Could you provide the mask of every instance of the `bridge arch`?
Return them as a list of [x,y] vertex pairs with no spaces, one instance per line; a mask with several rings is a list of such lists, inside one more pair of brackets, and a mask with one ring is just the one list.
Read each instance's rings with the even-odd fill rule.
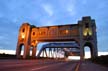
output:
[[16,48],[19,50],[15,53],[17,53],[17,57],[20,58],[22,58],[22,54],[23,56],[24,54],[25,45],[22,43],[17,46],[20,48]]
[[91,56],[90,58],[95,57],[94,56],[94,52],[95,54],[94,47],[94,46],[92,42],[85,42],[84,46],[83,47],[83,56],[85,56],[85,54],[86,50],[84,49],[88,48],[90,53],[90,57]]

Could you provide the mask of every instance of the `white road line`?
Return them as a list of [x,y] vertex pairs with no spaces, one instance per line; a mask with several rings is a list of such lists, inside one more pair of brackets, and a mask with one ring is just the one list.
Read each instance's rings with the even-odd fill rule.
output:
[[32,69],[33,70],[37,70],[49,67],[47,66],[43,66],[43,67]]
[[55,66],[58,64],[62,64],[64,63],[57,63],[57,64],[49,65],[37,68],[31,69],[34,71],[34,70],[38,70],[43,69],[48,67]]

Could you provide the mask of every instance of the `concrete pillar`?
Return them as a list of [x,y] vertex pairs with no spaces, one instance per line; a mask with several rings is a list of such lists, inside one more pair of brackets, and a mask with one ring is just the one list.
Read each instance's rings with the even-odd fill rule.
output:
[[84,51],[83,47],[79,47],[81,48],[80,51],[80,60],[83,61],[84,59]]
[[32,52],[32,57],[35,58],[36,57],[36,53],[37,47],[33,47]]
[[24,48],[23,60],[24,59],[29,58],[30,54],[30,46],[26,44]]
[[92,53],[91,58],[94,58],[98,56],[97,45],[96,43],[92,43],[91,52]]
[[21,54],[21,49],[19,44],[17,44],[16,54],[17,58],[21,58],[20,52]]

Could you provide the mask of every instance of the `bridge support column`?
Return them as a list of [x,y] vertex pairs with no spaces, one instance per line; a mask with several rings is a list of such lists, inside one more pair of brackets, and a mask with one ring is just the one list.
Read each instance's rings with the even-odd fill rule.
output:
[[25,59],[29,57],[30,55],[30,46],[26,44],[24,48],[24,52],[23,59]]
[[98,51],[97,44],[96,41],[94,45],[96,46],[94,46],[95,50],[95,57],[99,56],[98,55]]
[[36,52],[37,48],[35,47],[33,47],[32,52],[32,58],[35,58],[36,56]]
[[81,42],[80,47],[80,60],[83,61],[84,59],[84,55],[83,44]]
[[21,52],[21,47],[20,46],[22,45],[17,44],[16,54],[17,58],[21,58],[21,54],[20,56]]
[[94,58],[98,56],[97,47],[97,45],[95,44],[93,44],[93,50],[91,51],[93,51],[91,56],[93,56],[90,58]]

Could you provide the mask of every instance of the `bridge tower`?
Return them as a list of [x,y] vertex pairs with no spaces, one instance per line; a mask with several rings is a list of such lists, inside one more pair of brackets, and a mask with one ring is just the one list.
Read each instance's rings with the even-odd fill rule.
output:
[[91,58],[96,57],[98,55],[97,44],[97,36],[96,27],[95,20],[94,19],[90,19],[92,18],[88,16],[89,17],[83,17],[81,21],[78,21],[78,23],[80,26],[79,30],[80,28],[80,41],[81,55],[82,60],[83,59],[85,54],[84,51],[84,47],[87,46],[90,48],[91,56]]
[[23,47],[24,45],[23,56],[24,60],[25,58],[29,57],[30,53],[30,49],[31,45],[30,46],[31,41],[30,43],[31,37],[30,39],[31,34],[30,36],[31,32],[31,27],[28,23],[24,23],[24,25],[23,23],[19,30],[18,39],[16,51],[16,54],[17,58],[21,58],[22,45]]

